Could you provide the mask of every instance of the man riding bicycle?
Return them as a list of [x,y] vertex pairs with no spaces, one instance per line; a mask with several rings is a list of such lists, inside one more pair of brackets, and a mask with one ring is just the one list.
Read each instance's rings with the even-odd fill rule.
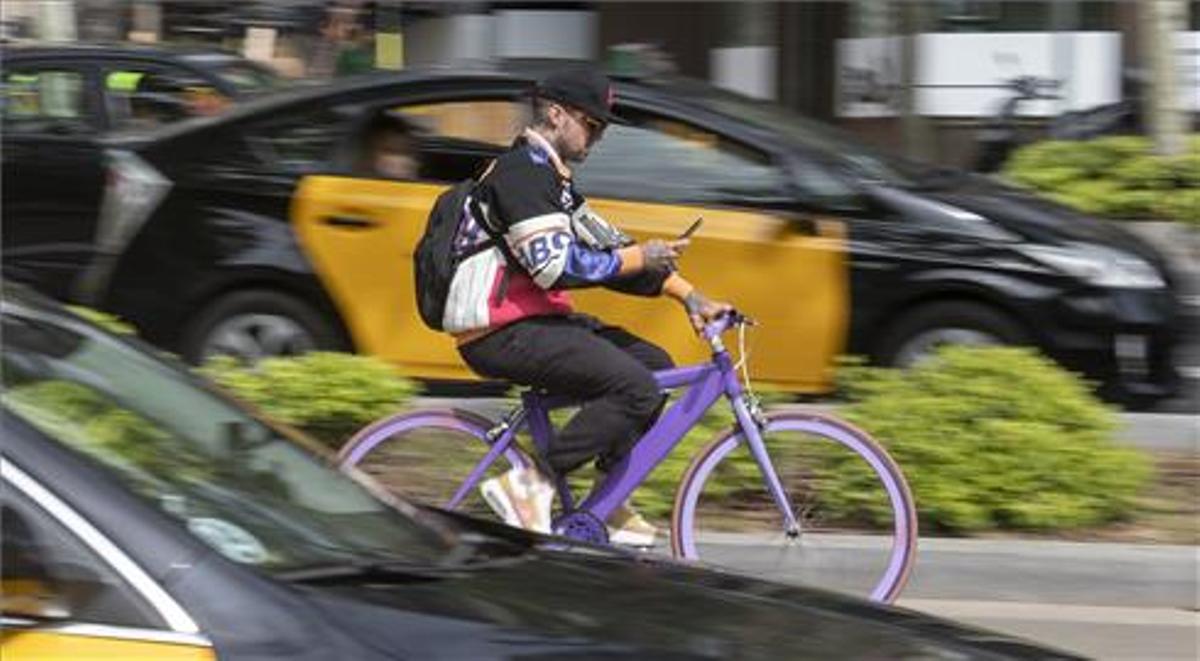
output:
[[[534,92],[532,122],[482,176],[455,237],[455,253],[466,257],[457,265],[446,303],[443,328],[454,335],[465,363],[479,374],[578,398],[584,406],[561,430],[536,469],[515,469],[480,486],[486,500],[509,524],[549,533],[553,476],[566,474],[593,459],[602,473],[620,459],[657,418],[665,401],[651,372],[673,366],[666,351],[622,329],[574,311],[567,289],[599,286],[639,296],[667,295],[683,303],[696,330],[730,308],[708,299],[674,270],[687,240],[635,242],[592,211],[575,187],[568,163],[581,163],[615,117],[612,113],[613,90],[606,76],[581,66],[553,73],[539,82]],[[609,518],[614,541],[642,545],[652,544],[656,531],[626,505]],[[503,238],[502,245],[483,251],[471,250],[494,235]]]

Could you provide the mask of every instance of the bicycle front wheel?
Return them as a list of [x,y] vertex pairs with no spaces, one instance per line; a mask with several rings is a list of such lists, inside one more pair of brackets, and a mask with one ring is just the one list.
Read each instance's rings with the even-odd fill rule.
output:
[[779,581],[799,583],[867,597],[880,602],[892,602],[904,586],[915,558],[917,534],[916,510],[911,493],[897,465],[880,446],[862,431],[835,419],[809,414],[771,414],[761,436],[785,494],[796,527],[788,526],[788,518],[770,492],[740,430],[731,431],[711,442],[693,459],[677,491],[672,523],[672,549],[677,558],[698,559]]
[[[491,447],[487,434],[492,423],[480,416],[462,410],[438,410],[396,414],[382,419],[360,430],[345,443],[339,452],[339,465],[344,468],[354,467],[373,477],[387,489],[408,500],[445,508],[462,488],[475,468],[487,455]],[[497,476],[514,467],[526,468],[532,465],[532,460],[513,443],[489,464],[479,481]],[[467,514],[495,519],[495,515],[480,495],[477,483],[465,490],[465,495],[454,509]]]

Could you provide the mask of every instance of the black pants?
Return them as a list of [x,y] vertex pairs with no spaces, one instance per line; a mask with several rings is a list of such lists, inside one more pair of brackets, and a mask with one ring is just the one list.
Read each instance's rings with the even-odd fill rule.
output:
[[561,429],[544,460],[556,474],[565,474],[596,456],[602,470],[626,453],[657,417],[665,400],[653,377],[652,371],[673,367],[670,356],[662,349],[620,328],[606,325],[592,316],[577,315],[533,317],[516,322],[461,347],[460,352],[467,365],[482,376],[502,379],[577,398],[584,402],[582,409]]

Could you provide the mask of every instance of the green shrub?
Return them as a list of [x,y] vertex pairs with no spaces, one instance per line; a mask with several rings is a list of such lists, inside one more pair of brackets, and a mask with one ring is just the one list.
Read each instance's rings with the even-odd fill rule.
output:
[[1159,157],[1151,154],[1142,154],[1130,158],[1125,161],[1114,165],[1111,170],[1112,180],[1122,188],[1127,189],[1166,190],[1174,188],[1177,182],[1175,164],[1171,159]]
[[1187,153],[1166,159],[1172,168],[1176,179],[1183,188],[1200,188],[1200,141],[1195,141],[1196,148]]
[[[1098,525],[1130,515],[1136,493],[1149,475],[1149,462],[1137,451],[1114,444],[1115,415],[1090,394],[1085,383],[1030,350],[1018,348],[950,346],[940,351],[936,358],[903,373],[876,368],[852,367],[841,371],[842,384],[856,400],[842,411],[843,415],[884,443],[904,472],[913,491],[924,529],[964,533],[992,529],[1063,529]],[[854,475],[846,477],[840,498],[851,499]]]
[[91,322],[112,333],[130,335],[135,335],[137,331],[133,326],[121,320],[117,316],[85,306],[75,305],[67,305],[67,309],[77,315]]
[[1010,160],[1010,165],[1013,169],[1023,171],[1036,171],[1052,168],[1065,169],[1076,173],[1075,178],[1084,178],[1103,170],[1111,164],[1112,154],[1107,150],[1096,148],[1095,144],[1063,141],[1044,141],[1016,151]]
[[250,367],[228,356],[215,357],[200,368],[199,372],[233,393],[237,397],[258,407],[269,417],[300,428],[331,447],[338,447],[347,436],[372,421],[400,409],[415,390],[413,385],[397,373],[393,367],[378,358],[333,352],[314,352],[295,357],[267,358]]
[[1119,186],[1112,181],[1101,179],[1084,179],[1067,183],[1050,193],[1050,198],[1089,214],[1100,215],[1106,215],[1118,205],[1114,202],[1122,192]]
[[1081,170],[1068,166],[1050,166],[1043,168],[1013,171],[1012,177],[1020,183],[1037,189],[1050,190],[1056,189],[1074,182],[1086,180],[1086,174]]
[[1200,186],[1194,189],[1174,191],[1157,197],[1155,201],[1156,215],[1162,217],[1179,218],[1190,222],[1195,228],[1200,229]]
[[1004,175],[1013,181],[1041,192],[1061,203],[1089,214],[1124,219],[1154,218],[1180,221],[1200,225],[1200,213],[1195,204],[1195,193],[1200,187],[1200,136],[1189,136],[1185,154],[1169,157],[1155,155],[1150,139],[1133,136],[1119,136],[1086,141],[1047,141],[1026,146],[1016,151],[1005,166]]

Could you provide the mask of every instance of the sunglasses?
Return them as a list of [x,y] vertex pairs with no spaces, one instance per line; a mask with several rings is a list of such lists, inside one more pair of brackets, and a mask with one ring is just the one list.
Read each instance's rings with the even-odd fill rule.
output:
[[568,111],[566,112],[579,122],[583,124],[588,131],[590,140],[596,140],[601,136],[607,127],[607,123],[596,119],[584,112],[580,110],[572,108],[563,108]]

